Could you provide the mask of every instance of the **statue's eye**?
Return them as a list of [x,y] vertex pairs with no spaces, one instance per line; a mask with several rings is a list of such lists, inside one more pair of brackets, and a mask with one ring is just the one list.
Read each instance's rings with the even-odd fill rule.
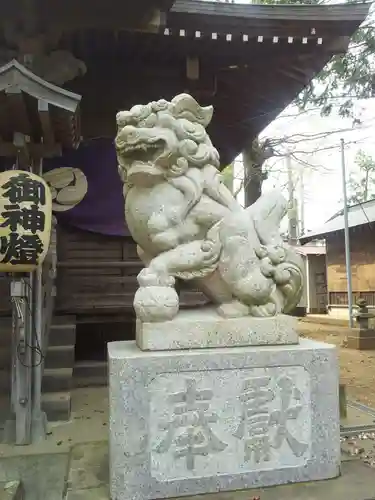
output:
[[157,119],[156,115],[153,113],[146,118],[147,119],[142,120],[139,124],[140,127],[144,127],[151,128],[156,125]]

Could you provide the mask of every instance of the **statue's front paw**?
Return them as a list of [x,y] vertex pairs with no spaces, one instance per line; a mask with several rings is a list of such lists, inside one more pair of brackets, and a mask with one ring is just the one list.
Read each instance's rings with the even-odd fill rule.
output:
[[175,278],[162,271],[160,272],[157,270],[150,268],[144,268],[138,275],[137,279],[140,287],[174,287],[175,283]]
[[137,290],[134,300],[134,307],[137,318],[144,322],[160,322],[172,320],[177,315],[179,308],[179,298],[174,288],[170,287],[156,286],[148,286],[146,287],[142,287]]

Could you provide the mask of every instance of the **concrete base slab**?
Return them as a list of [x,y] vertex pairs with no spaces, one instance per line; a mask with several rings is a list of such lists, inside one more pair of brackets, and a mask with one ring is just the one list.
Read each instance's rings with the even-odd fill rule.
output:
[[302,338],[300,344],[289,346],[245,347],[153,352],[141,351],[134,342],[115,342],[109,344],[110,398],[110,481],[112,498],[118,500],[144,500],[267,486],[331,478],[339,475],[340,457],[338,390],[338,361],[335,347]]
[[9,481],[7,482],[0,483],[0,500],[24,500],[24,491],[22,485],[19,481]]
[[98,488],[83,489],[74,491],[67,491],[67,495],[65,500],[109,500],[109,493],[107,487],[100,487]]
[[212,494],[200,497],[188,497],[183,500],[251,500],[258,497],[262,500],[340,500],[348,499],[353,500],[374,500],[375,496],[373,483],[374,477],[374,470],[366,467],[358,461],[350,461],[342,464],[342,477],[326,481],[288,485],[255,490],[251,491],[242,491],[227,493]]
[[98,488],[108,485],[109,480],[108,465],[108,442],[98,442],[87,444],[77,445],[73,447],[70,459],[70,469],[68,479],[68,490],[73,490],[93,488]]
[[[232,492],[226,492],[195,496],[184,497],[184,500],[250,500],[259,496],[263,500],[347,500],[374,500],[374,469],[364,465],[359,456],[349,457],[344,455],[341,470],[341,476],[331,480],[295,484]],[[69,477],[78,464],[77,457],[81,457],[81,465],[85,467],[81,482],[71,484],[65,500],[110,500],[107,483],[100,486],[92,484],[90,477],[98,475],[96,471],[108,468],[108,449],[107,442],[101,443],[88,443],[73,448],[71,466]],[[84,474],[88,474],[85,480]]]
[[31,455],[0,459],[0,481],[6,482],[16,479],[22,482],[24,493],[24,500],[61,500],[63,497],[69,458],[67,454],[57,454],[49,455]]
[[250,317],[224,318],[217,313],[216,309],[209,307],[197,310],[181,310],[173,320],[160,323],[148,323],[137,320],[136,329],[136,339],[138,347],[143,350],[165,350],[203,348],[260,345],[275,345],[298,344],[299,338],[297,331],[297,319],[291,316],[279,315],[274,317],[260,318]]

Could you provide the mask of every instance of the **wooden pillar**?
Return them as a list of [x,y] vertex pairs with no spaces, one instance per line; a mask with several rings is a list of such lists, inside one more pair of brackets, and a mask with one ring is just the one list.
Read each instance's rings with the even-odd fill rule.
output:
[[339,405],[340,415],[340,419],[344,419],[347,418],[347,408],[346,389],[346,385],[340,383],[339,388]]

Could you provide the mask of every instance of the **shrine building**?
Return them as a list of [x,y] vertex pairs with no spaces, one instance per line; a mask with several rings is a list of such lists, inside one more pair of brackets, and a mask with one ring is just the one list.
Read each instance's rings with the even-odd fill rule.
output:
[[[134,338],[133,297],[137,286],[136,277],[142,266],[125,222],[122,183],[119,177],[113,143],[116,132],[116,113],[134,105],[164,98],[169,100],[181,92],[191,93],[201,105],[214,105],[214,116],[208,131],[225,167],[286,107],[335,55],[346,52],[351,36],[367,15],[368,4],[321,5],[276,5],[234,4],[195,0],[139,0],[135,2],[116,0],[14,0],[2,2],[0,28],[0,171],[27,167],[28,162],[40,162],[40,172],[51,189],[55,224],[52,236],[50,265],[56,272],[44,273],[44,297],[54,297],[43,310],[43,319],[48,325],[49,342],[45,357],[43,384],[43,407],[50,421],[69,419],[71,387],[106,384],[106,341]],[[0,385],[4,392],[9,385],[10,370],[11,308],[9,274],[0,276],[0,334],[1,356]],[[181,303],[184,308],[206,303],[206,298],[199,292],[181,286]]]

